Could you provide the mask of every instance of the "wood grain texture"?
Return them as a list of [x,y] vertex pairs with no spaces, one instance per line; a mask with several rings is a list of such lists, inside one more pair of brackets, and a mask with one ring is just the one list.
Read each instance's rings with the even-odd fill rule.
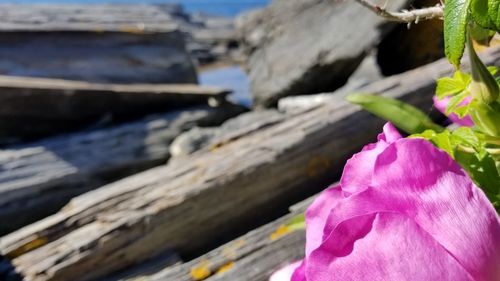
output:
[[[191,253],[235,232],[238,228],[247,229],[257,220],[285,210],[294,202],[325,187],[339,175],[346,160],[380,132],[383,121],[342,100],[338,100],[290,117],[283,121],[206,153],[196,153],[180,162],[155,168],[105,186],[73,199],[63,210],[52,216],[0,239],[0,252],[11,260],[17,271],[28,280],[87,280],[96,279],[170,249],[182,254]],[[427,111],[432,107],[431,98],[435,89],[435,78],[452,73],[452,68],[446,61],[442,60],[421,68],[374,83],[364,88],[363,92],[382,93],[386,96],[401,99]],[[500,51],[496,49],[484,56],[486,64],[498,63]]]
[[114,180],[165,163],[170,156],[169,147],[174,138],[183,132],[195,126],[211,126],[220,124],[225,120],[242,112],[242,107],[226,105],[216,108],[205,106],[189,107],[184,109],[146,118],[142,120],[109,128],[81,132],[48,139],[28,144],[0,150],[0,233],[5,234],[53,213],[68,202],[70,198]]
[[225,89],[187,84],[183,85],[159,84],[136,84],[132,85],[116,84],[104,84],[54,79],[4,76],[0,76],[0,143],[15,139],[29,139],[81,128],[104,119],[117,122],[128,120],[156,112],[164,112],[169,109],[174,109],[199,104],[206,104],[208,99],[213,98],[221,100],[230,92]]
[[[119,32],[132,34],[128,37],[146,38],[151,35],[171,32],[175,30],[181,30],[187,49],[192,58],[200,62],[204,62],[204,60],[227,59],[231,56],[231,45],[237,44],[232,18],[199,14],[191,14],[187,12],[179,4],[127,4],[113,3],[112,5],[106,4],[49,3],[45,4],[34,3],[26,4],[0,4],[0,32],[4,38],[14,34],[20,34],[28,32],[48,35],[49,33],[64,32],[69,36],[73,33],[83,32],[99,34],[99,33],[110,34]],[[132,61],[139,62],[141,58],[148,57],[146,52],[139,55],[129,54]],[[147,48],[142,49],[151,53],[149,56],[156,56],[152,51],[160,52],[160,50],[151,45],[149,52]],[[164,62],[166,58],[156,57],[159,62]],[[159,44],[153,41],[152,45]]]
[[[139,274],[125,281],[137,280],[152,281],[197,281],[201,280],[212,281],[250,280],[255,281],[267,281],[272,273],[283,266],[303,258],[305,246],[305,230],[290,230],[285,228],[291,219],[303,213],[316,196],[303,201],[291,207],[288,214],[276,220],[250,232],[189,262],[169,266],[154,274]],[[196,270],[207,272],[203,278],[196,278],[201,276],[196,274]]]

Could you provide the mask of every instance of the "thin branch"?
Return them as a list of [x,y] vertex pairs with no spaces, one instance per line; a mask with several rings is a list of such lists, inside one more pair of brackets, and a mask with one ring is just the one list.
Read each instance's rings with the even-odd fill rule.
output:
[[378,15],[387,19],[388,20],[398,22],[411,24],[412,23],[417,23],[422,20],[439,19],[443,19],[443,13],[444,7],[441,3],[433,7],[429,7],[420,9],[408,10],[404,10],[400,12],[391,12],[387,11],[384,7],[381,7],[372,3],[368,0],[355,0],[355,1],[371,10]]

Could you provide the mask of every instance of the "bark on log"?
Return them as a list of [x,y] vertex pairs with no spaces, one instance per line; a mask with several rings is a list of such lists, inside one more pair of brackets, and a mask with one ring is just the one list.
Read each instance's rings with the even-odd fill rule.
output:
[[[363,145],[374,139],[384,122],[354,106],[342,101],[337,101],[291,117],[287,120],[206,153],[194,154],[182,162],[155,168],[103,187],[74,199],[59,213],[0,239],[0,252],[9,258],[18,272],[28,280],[89,280],[98,278],[169,249],[183,254],[190,253],[217,242],[226,235],[235,236],[235,230],[251,227],[256,220],[280,212],[286,212],[287,207],[308,195],[319,191],[338,176],[346,160]],[[363,92],[383,93],[387,96],[402,99],[428,111],[431,107],[431,98],[435,89],[435,78],[452,73],[452,68],[447,61],[442,60],[418,69],[380,81],[364,88]],[[500,49],[495,49],[484,57],[486,63],[499,65]]]
[[178,109],[179,107],[206,103],[209,98],[223,99],[229,90],[194,85],[146,84],[123,85],[115,84],[102,84],[54,79],[19,77],[0,76],[0,141],[6,142],[10,139],[38,137],[70,130],[97,122],[106,117],[115,121],[121,121],[126,120],[153,112],[163,112],[169,109]]
[[73,197],[77,195],[122,177],[165,163],[170,156],[169,149],[170,144],[179,134],[196,126],[211,126],[220,124],[227,119],[242,112],[242,107],[227,105],[216,108],[205,106],[192,107],[156,116],[151,116],[142,120],[106,129],[88,131],[49,139],[25,145],[0,150],[0,233],[4,234],[56,212]]

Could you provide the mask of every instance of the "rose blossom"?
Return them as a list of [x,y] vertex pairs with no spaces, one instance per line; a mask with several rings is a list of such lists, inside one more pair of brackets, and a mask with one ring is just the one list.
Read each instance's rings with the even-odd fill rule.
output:
[[496,212],[484,194],[471,180],[461,167],[445,152],[440,150],[424,139],[402,138],[394,127],[389,123],[384,126],[384,133],[379,135],[378,142],[367,146],[347,162],[339,186],[331,187],[322,193],[306,211],[306,240],[305,259],[299,264],[294,264],[279,271],[272,277],[271,281],[312,281],[359,280],[382,281],[421,280],[460,281],[464,280],[487,281],[500,281],[500,221]]

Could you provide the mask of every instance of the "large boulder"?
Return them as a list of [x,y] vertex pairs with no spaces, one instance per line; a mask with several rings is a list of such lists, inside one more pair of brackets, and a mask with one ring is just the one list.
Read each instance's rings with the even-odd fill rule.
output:
[[371,83],[384,78],[382,74],[379,66],[377,63],[375,54],[372,54],[366,57],[356,70],[349,78],[345,85],[333,92],[329,93],[324,93],[309,95],[292,96],[283,98],[278,101],[278,110],[287,114],[292,114],[310,109],[321,105],[336,98],[344,97]]
[[[290,0],[275,0],[264,9],[251,12],[238,18],[236,24],[238,32],[249,55],[247,66],[251,82],[254,104],[258,107],[276,105],[279,98],[292,95],[311,94],[332,91],[344,84],[350,75],[355,70],[369,50],[375,46],[392,25],[388,25],[385,20],[354,1]],[[373,2],[380,5],[387,3],[387,10],[400,10],[408,4],[409,0],[394,0],[390,1],[378,0]]]

